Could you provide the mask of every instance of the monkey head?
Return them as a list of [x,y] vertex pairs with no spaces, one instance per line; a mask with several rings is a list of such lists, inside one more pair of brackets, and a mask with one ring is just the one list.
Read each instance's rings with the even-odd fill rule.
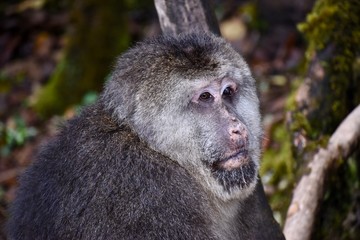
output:
[[176,38],[165,36],[144,42],[137,45],[119,58],[116,65],[111,79],[106,85],[102,100],[119,124],[128,124],[150,148],[161,153],[187,170],[203,187],[208,189],[212,194],[220,199],[225,200],[244,198],[251,194],[256,184],[259,164],[261,129],[260,121],[259,104],[254,80],[247,65],[241,56],[227,43],[222,39],[208,33],[181,34]]

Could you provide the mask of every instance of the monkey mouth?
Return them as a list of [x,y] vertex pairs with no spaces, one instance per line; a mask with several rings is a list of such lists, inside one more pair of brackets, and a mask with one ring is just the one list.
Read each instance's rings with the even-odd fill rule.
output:
[[238,169],[245,165],[249,163],[250,159],[249,158],[248,151],[246,150],[240,150],[240,151],[224,159],[218,161],[213,164],[212,168],[215,170],[220,169],[230,171],[236,169]]
[[251,155],[247,149],[241,149],[241,150],[229,156],[215,162],[210,165],[211,169],[212,176],[222,185],[225,191],[231,192],[235,188],[245,189],[249,187],[256,179],[257,173],[257,168],[256,163],[252,160]]

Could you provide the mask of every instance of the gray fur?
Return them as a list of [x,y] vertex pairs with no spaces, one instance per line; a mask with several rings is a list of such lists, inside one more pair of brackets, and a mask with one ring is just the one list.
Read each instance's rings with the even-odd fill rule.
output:
[[[223,39],[204,33],[179,35],[177,39],[164,36],[138,44],[119,58],[112,75],[97,103],[83,111],[81,115],[68,122],[57,137],[41,150],[37,160],[22,177],[16,199],[11,209],[11,217],[8,224],[9,239],[284,239],[266,204],[260,201],[257,174],[259,164],[261,131],[259,105],[253,78],[244,60]],[[239,88],[232,102],[220,103],[211,111],[203,110],[192,100],[195,90],[205,88],[209,82],[216,83],[228,78]],[[241,126],[241,137],[236,136],[249,156],[249,163],[230,171],[214,168],[219,160],[226,158],[229,148],[227,143],[229,136],[226,132],[233,125]]]

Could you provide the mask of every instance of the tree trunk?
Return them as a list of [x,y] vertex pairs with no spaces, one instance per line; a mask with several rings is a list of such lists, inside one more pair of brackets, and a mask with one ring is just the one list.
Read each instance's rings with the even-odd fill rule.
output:
[[129,41],[129,35],[125,21],[126,4],[122,1],[114,0],[107,1],[79,0],[71,3],[70,24],[67,35],[67,41],[64,54],[54,73],[48,83],[39,93],[34,107],[39,114],[45,117],[48,117],[54,114],[62,114],[66,108],[80,102],[84,94],[90,91],[100,91],[102,88],[107,75],[110,73],[115,57],[128,47]]
[[208,31],[212,32],[217,35],[220,35],[220,31],[214,12],[212,8],[212,1],[204,0],[185,0],[175,1],[159,0],[155,0],[155,5],[157,10],[162,31],[167,34],[176,35],[183,32],[198,31]]

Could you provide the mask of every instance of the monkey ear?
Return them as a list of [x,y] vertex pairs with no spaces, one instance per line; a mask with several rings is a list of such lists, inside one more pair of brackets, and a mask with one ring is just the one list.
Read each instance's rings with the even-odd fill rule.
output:
[[131,112],[133,112],[135,104],[135,90],[136,90],[135,86],[131,86],[131,81],[127,81],[116,79],[117,78],[113,75],[110,80],[106,84],[103,93],[101,97],[101,100],[106,110],[108,110],[117,121],[122,122],[131,115]]

